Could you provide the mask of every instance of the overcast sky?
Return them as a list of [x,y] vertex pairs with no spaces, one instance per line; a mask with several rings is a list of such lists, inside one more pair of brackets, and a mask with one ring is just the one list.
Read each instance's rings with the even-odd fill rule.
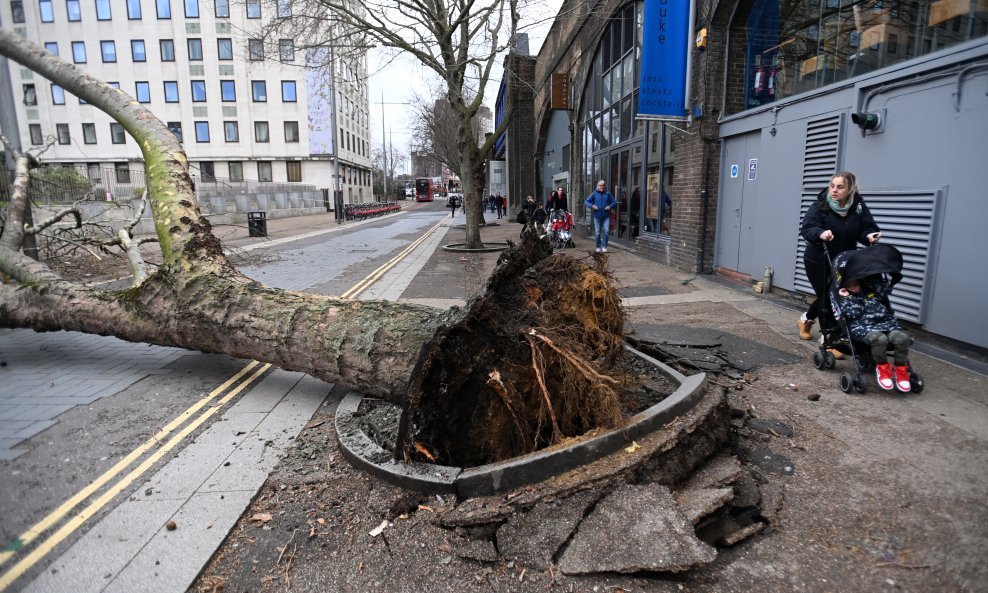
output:
[[[429,84],[438,85],[438,77],[413,59],[402,55],[388,65],[382,51],[372,49],[368,58],[369,72],[369,102],[371,143],[374,148],[379,148],[385,139],[393,144],[395,152],[407,153],[410,140],[410,122],[406,115],[411,107],[402,103],[410,102],[417,92],[419,96],[430,97]],[[525,31],[529,34],[529,48],[532,55],[537,55],[553,19],[563,0],[541,0],[538,4],[522,12],[522,26],[538,23]],[[492,73],[485,95],[485,104],[493,110],[494,103],[502,76],[499,59],[496,71]]]

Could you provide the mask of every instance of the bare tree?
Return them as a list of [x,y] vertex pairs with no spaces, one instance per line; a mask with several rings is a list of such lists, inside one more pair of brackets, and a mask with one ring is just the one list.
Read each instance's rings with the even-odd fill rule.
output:
[[[464,177],[459,156],[459,123],[455,115],[451,111],[449,102],[444,96],[427,99],[416,95],[410,103],[412,107],[411,118],[417,153],[432,163],[439,165],[445,164],[459,177]],[[491,110],[485,106],[481,106],[471,120],[470,124],[473,137],[480,141],[490,129],[492,118]]]
[[485,159],[498,135],[507,126],[507,117],[492,137],[479,139],[472,123],[482,107],[491,73],[506,50],[510,48],[518,29],[520,5],[526,0],[458,0],[451,2],[433,2],[377,0],[295,0],[290,15],[272,23],[271,27],[280,27],[281,35],[290,34],[304,47],[366,47],[369,42],[408,54],[437,75],[443,84],[450,115],[455,126],[456,153],[448,163],[460,172],[465,197],[466,229],[466,247],[482,247],[479,227],[484,223],[481,207]]

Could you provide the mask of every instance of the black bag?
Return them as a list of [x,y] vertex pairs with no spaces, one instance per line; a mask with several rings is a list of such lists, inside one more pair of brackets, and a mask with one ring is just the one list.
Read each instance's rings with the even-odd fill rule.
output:
[[520,224],[526,224],[527,222],[527,216],[526,211],[522,210],[518,212],[517,218],[517,222]]

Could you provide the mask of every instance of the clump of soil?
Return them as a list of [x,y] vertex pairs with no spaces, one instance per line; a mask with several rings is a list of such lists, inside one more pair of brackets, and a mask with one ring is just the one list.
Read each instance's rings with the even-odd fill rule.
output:
[[624,317],[618,294],[606,270],[604,256],[594,256],[589,264],[562,254],[554,254],[547,240],[526,232],[522,243],[503,253],[484,291],[470,302],[465,313],[456,322],[440,330],[420,358],[407,397],[396,449],[396,457],[468,467],[499,461],[544,448],[595,429],[609,429],[621,426],[626,417],[622,410],[621,394],[638,390],[640,379],[617,364],[624,345],[623,331]]

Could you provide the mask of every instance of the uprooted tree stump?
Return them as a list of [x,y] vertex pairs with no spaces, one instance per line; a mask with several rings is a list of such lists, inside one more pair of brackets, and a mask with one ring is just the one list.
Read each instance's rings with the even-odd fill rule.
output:
[[592,256],[590,265],[567,255],[554,254],[547,240],[527,231],[521,244],[503,253],[483,292],[471,300],[464,315],[454,324],[442,328],[423,350],[410,383],[395,451],[396,458],[468,466],[481,465],[536,451],[595,429],[616,428],[623,420],[620,395],[634,381],[619,370],[617,360],[623,349],[623,314],[618,293],[609,276],[602,255]]

